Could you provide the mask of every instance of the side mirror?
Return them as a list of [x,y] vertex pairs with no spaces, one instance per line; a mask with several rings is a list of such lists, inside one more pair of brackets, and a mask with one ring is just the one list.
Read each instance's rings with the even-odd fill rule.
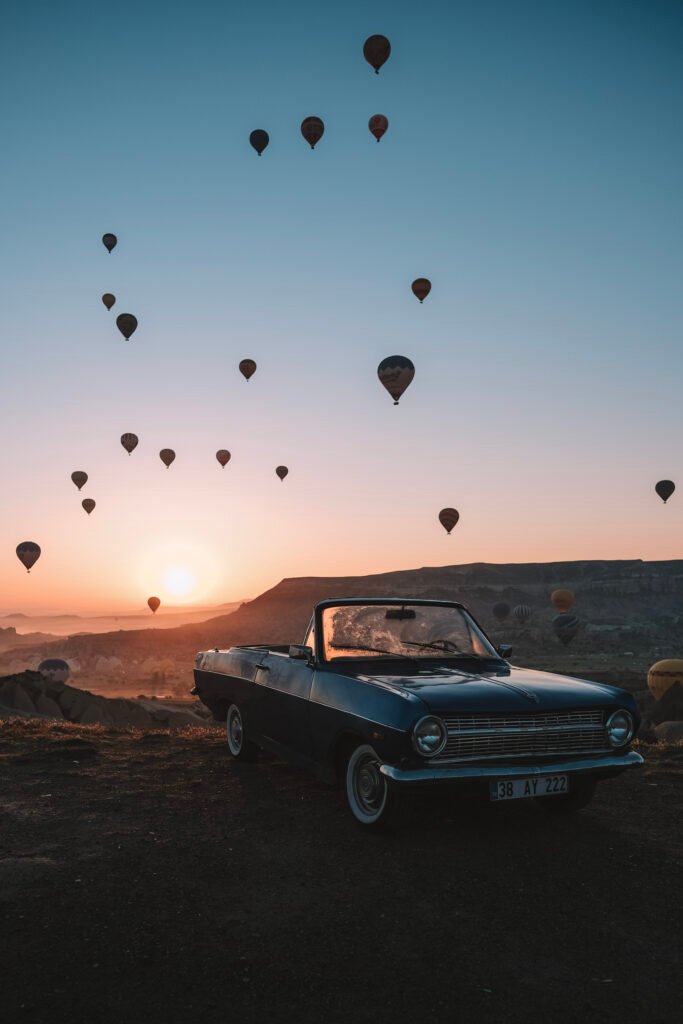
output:
[[497,646],[497,651],[504,659],[508,660],[512,656],[513,648],[512,644],[502,643]]
[[297,644],[293,644],[289,646],[289,658],[296,660],[303,660],[309,663],[313,663],[313,651],[309,646]]

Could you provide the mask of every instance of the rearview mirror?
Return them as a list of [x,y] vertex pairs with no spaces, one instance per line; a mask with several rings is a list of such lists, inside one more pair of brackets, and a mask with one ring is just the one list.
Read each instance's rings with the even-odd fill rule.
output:
[[513,648],[511,644],[502,643],[497,646],[497,651],[503,658],[507,660],[512,656]]
[[309,662],[313,662],[313,651],[309,646],[296,644],[289,645],[289,658],[296,660],[304,660]]
[[416,613],[414,609],[396,608],[398,609],[388,609],[385,616],[385,619],[390,620],[412,620],[416,619]]

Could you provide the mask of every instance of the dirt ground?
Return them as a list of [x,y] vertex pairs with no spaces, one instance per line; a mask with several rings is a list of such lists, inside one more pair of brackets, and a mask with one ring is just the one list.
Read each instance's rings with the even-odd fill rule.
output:
[[572,819],[552,819],[531,803],[460,810],[451,816],[439,803],[395,836],[367,836],[352,822],[335,792],[271,757],[239,767],[228,756],[220,734],[206,730],[144,735],[16,720],[0,726],[0,961],[2,1021],[87,1024],[284,1021],[463,1022],[672,1022],[680,1020],[681,794],[683,747],[642,747],[648,769],[604,783],[590,808]]

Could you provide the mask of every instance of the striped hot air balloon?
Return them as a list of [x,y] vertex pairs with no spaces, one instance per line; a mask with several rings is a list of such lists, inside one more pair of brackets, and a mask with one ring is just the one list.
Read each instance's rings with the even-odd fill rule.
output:
[[518,604],[513,610],[512,614],[520,623],[524,623],[528,621],[532,615],[532,611],[531,607],[525,604]]
[[556,616],[553,621],[553,628],[556,635],[563,645],[568,645],[578,632],[581,623],[575,614],[563,613]]

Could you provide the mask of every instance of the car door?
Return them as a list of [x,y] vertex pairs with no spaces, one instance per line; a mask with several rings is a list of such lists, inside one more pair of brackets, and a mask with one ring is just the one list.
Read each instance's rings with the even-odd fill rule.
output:
[[290,658],[287,653],[271,652],[263,662],[256,676],[256,682],[268,691],[261,704],[262,711],[261,730],[267,738],[301,756],[309,756],[311,749],[309,701],[315,670],[306,660]]

